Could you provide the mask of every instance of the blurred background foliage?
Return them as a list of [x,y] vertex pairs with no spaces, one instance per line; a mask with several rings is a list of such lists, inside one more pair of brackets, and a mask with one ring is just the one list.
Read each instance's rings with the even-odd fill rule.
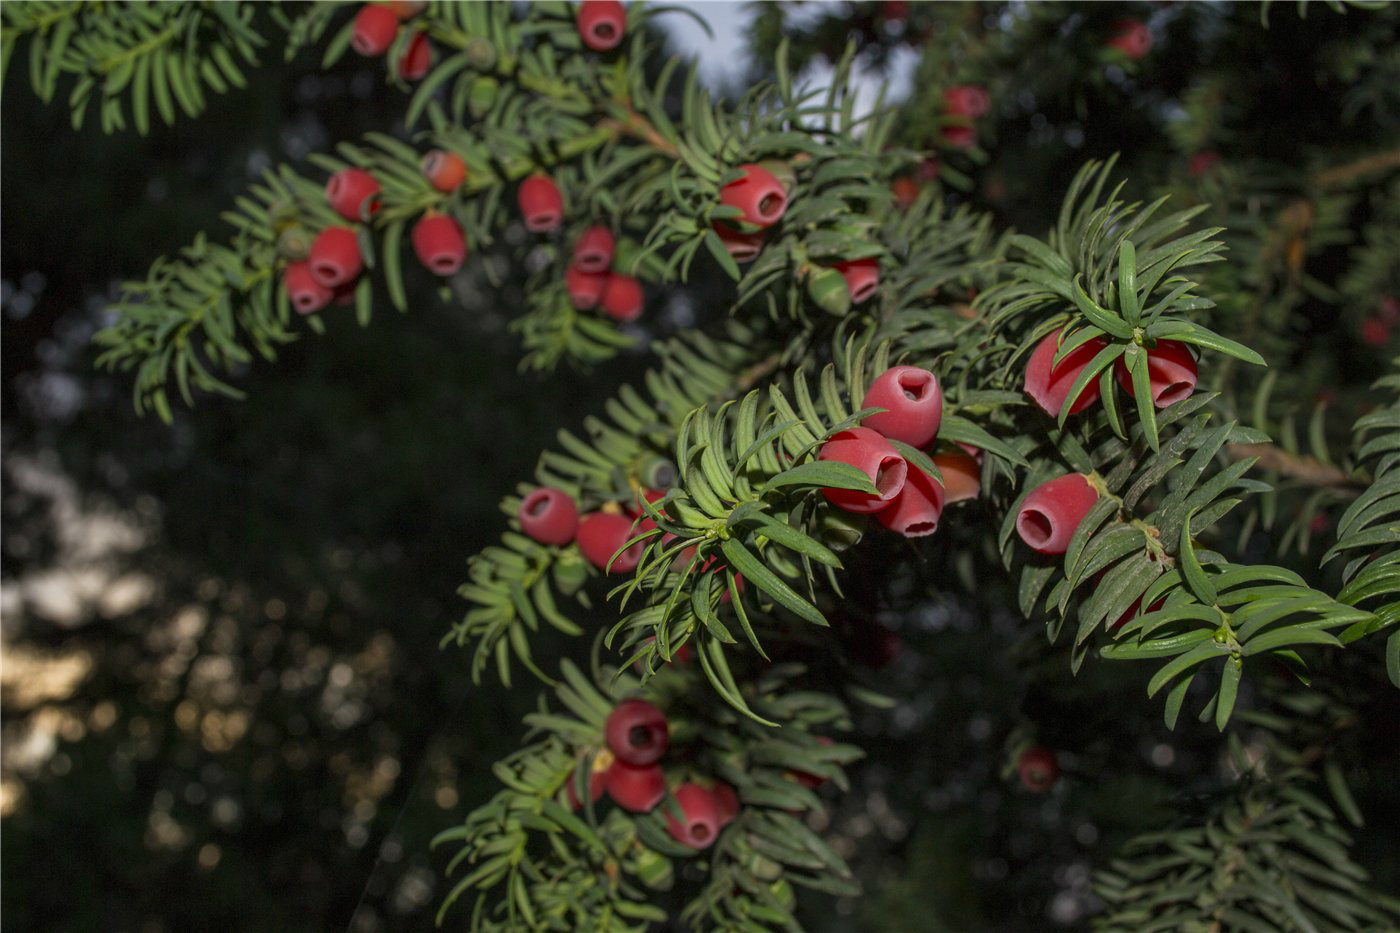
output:
[[[331,310],[326,338],[309,338],[242,374],[247,402],[210,399],[169,427],[133,416],[126,379],[93,371],[89,340],[117,283],[204,229],[261,168],[397,122],[405,99],[359,58],[323,73],[309,54],[285,64],[270,54],[243,91],[213,98],[203,118],[107,137],[11,83],[3,101],[3,531],[0,535],[3,611],[3,909],[16,931],[423,930],[441,893],[440,865],[426,841],[495,789],[487,764],[516,747],[531,691],[470,688],[462,655],[437,645],[455,617],[464,560],[499,534],[498,497],[531,469],[539,449],[642,367],[644,350],[596,372],[519,377],[511,309],[522,306],[521,276],[498,291],[464,275],[447,303],[419,278],[408,316],[380,312],[365,330]],[[756,62],[766,62],[784,33],[814,76],[853,39],[869,74],[903,71],[904,144],[929,147],[949,196],[995,212],[1001,222],[1039,233],[1081,161],[1121,151],[1130,190],[1219,203],[1209,218],[1232,226],[1234,255],[1217,285],[1250,297],[1284,373],[1275,405],[1307,409],[1322,395],[1359,401],[1396,341],[1363,339],[1379,295],[1400,293],[1396,263],[1356,255],[1398,198],[1395,163],[1330,178],[1324,173],[1400,147],[1400,11],[1274,8],[1266,31],[1256,8],[1227,4],[961,5],[768,3],[751,12]],[[1090,869],[1217,777],[1215,730],[1192,722],[1166,732],[1134,669],[1091,664],[1072,682],[1038,630],[1014,617],[1005,585],[984,581],[975,599],[932,602],[912,582],[879,614],[853,612],[840,631],[850,656],[901,701],[893,711],[862,713],[857,729],[871,757],[820,828],[859,871],[868,895],[807,910],[812,929],[1023,930],[1083,927],[1092,908]],[[1367,766],[1347,775],[1367,818],[1355,853],[1382,891],[1400,891],[1393,827],[1400,825],[1400,706],[1374,658],[1347,651],[1330,677],[1373,699],[1343,740]],[[938,95],[948,83],[986,84],[994,105],[971,152],[938,144]],[[1058,748],[1068,776],[1050,796],[1027,795],[1010,774],[1011,749],[1029,739]],[[1155,51],[1132,65],[1102,55],[1103,37],[1124,17],[1150,23]],[[663,334],[704,308],[657,302],[640,336]],[[736,4],[693,4],[703,13],[735,16]],[[943,554],[978,548],[951,531]],[[1208,173],[1190,170],[1199,152],[1219,157]],[[1300,196],[1313,213],[1297,224]]]

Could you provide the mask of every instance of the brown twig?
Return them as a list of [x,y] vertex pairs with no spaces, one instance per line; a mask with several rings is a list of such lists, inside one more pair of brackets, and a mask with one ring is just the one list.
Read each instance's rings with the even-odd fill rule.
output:
[[1312,180],[1314,185],[1323,189],[1338,187],[1365,175],[1400,168],[1400,149],[1380,153],[1322,171],[1314,176]]
[[1355,481],[1341,469],[1310,456],[1293,454],[1274,444],[1260,443],[1256,444],[1228,444],[1224,450],[1234,461],[1253,457],[1258,459],[1258,465],[1309,485],[1334,488],[1354,493],[1365,486]]

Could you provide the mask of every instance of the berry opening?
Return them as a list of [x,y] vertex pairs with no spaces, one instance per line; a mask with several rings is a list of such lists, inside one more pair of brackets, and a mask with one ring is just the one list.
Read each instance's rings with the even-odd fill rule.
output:
[[643,725],[638,725],[633,727],[629,730],[628,737],[628,743],[634,748],[645,748],[651,746],[653,742],[652,730],[648,727]]
[[1194,389],[1194,385],[1185,381],[1172,383],[1163,388],[1157,395],[1156,400],[1160,406],[1166,406],[1182,400],[1190,396]]
[[308,310],[312,309],[316,302],[315,296],[308,293],[302,293],[294,298],[294,302],[299,310]]
[[927,377],[921,374],[911,373],[900,377],[898,381],[906,399],[913,401],[922,401],[927,393],[929,381]]
[[550,229],[557,225],[562,217],[553,211],[540,211],[529,216],[526,221],[527,227],[533,231],[538,232]]
[[1022,538],[1033,547],[1042,546],[1048,542],[1053,532],[1053,525],[1049,517],[1039,510],[1026,509],[1018,517],[1017,526]]
[[577,265],[585,272],[594,273],[605,271],[609,263],[609,257],[600,250],[583,250],[576,258]]
[[432,261],[433,269],[441,274],[448,274],[455,271],[457,267],[456,261],[451,256],[442,256]]
[[605,41],[613,39],[617,34],[614,27],[611,23],[601,22],[594,25],[592,30],[593,36],[597,39]]
[[873,282],[865,282],[858,286],[852,294],[852,300],[858,303],[863,302],[876,292],[877,285]]
[[730,252],[733,258],[737,261],[743,262],[750,261],[758,255],[759,251],[757,246],[749,244],[738,244],[730,248]]
[[703,842],[709,838],[710,834],[710,828],[706,825],[702,823],[691,826],[691,835],[696,839]]
[[905,527],[903,534],[906,536],[920,536],[935,533],[937,526],[936,522],[926,521],[914,522]]
[[526,511],[529,516],[533,518],[537,518],[543,516],[549,509],[551,505],[550,498],[546,495],[542,495],[531,499],[533,500],[526,502]]
[[340,267],[328,262],[321,262],[314,265],[314,271],[317,277],[328,281],[335,280],[340,276],[341,272]]
[[762,197],[758,204],[758,212],[762,218],[769,221],[776,220],[781,214],[785,205],[785,199],[782,195],[771,193]]
[[886,499],[892,498],[902,487],[905,480],[907,467],[904,460],[899,457],[887,457],[882,460],[877,468],[875,479],[875,484],[881,498]]

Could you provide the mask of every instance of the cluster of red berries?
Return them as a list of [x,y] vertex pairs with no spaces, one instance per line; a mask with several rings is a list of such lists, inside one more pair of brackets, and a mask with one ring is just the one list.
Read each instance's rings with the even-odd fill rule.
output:
[[[364,267],[359,238],[359,227],[330,226],[317,233],[304,260],[290,262],[284,271],[284,286],[295,309],[302,314],[312,314],[333,299],[347,305],[353,298],[354,286]],[[459,270],[467,255],[466,236],[455,218],[430,209],[418,220],[411,233],[412,246],[420,262],[437,275],[448,276]],[[357,225],[367,222],[380,210],[380,184],[370,172],[352,167],[335,172],[328,181],[325,195],[332,209],[347,221]],[[444,192],[452,190],[466,179],[465,165],[458,155],[435,149],[423,159],[423,172],[433,186]]]
[[942,394],[936,376],[927,370],[911,366],[896,366],[879,375],[865,396],[863,406],[888,409],[867,417],[861,426],[836,433],[821,448],[818,459],[849,464],[864,472],[876,487],[876,493],[830,488],[822,490],[827,499],[843,510],[859,514],[874,513],[884,526],[907,537],[925,536],[935,532],[945,504],[975,497],[981,488],[975,448],[950,449],[931,458],[943,477],[942,485],[900,454],[889,441],[894,440],[922,450],[934,443],[942,420]]
[[593,225],[586,229],[575,242],[571,262],[566,275],[566,287],[571,301],[580,311],[598,308],[618,322],[635,321],[642,314],[645,298],[640,280],[613,269],[615,253],[615,239],[611,230],[601,225]]
[[555,546],[563,546],[576,541],[583,557],[597,568],[616,574],[631,572],[639,564],[645,544],[639,541],[618,555],[619,550],[636,533],[638,509],[631,515],[626,514],[615,504],[580,517],[576,501],[564,491],[553,487],[539,487],[525,497],[518,511],[518,518],[524,533],[539,543]]
[[[660,763],[669,746],[669,726],[664,713],[651,703],[636,698],[620,702],[610,713],[604,727],[605,749],[595,755],[589,782],[590,799],[595,803],[606,793],[617,805],[632,813],[648,813],[660,804],[668,792],[666,775]],[[723,781],[716,780],[707,785],[688,780],[676,787],[672,794],[682,815],[667,814],[668,831],[679,843],[698,850],[712,846],[722,829],[738,815],[740,804],[735,790]],[[582,806],[571,781],[567,786],[566,794],[570,804],[577,810]]]
[[[425,2],[410,0],[395,0],[388,3],[371,3],[363,6],[354,19],[351,46],[360,54],[367,57],[377,57],[385,54],[397,38],[401,23],[418,15],[427,6]],[[419,31],[412,36],[396,63],[397,75],[404,80],[417,81],[426,76],[433,60],[433,50],[425,32]]]
[[[1109,344],[1104,337],[1096,337],[1080,345],[1055,364],[1054,357],[1060,347],[1063,330],[1056,330],[1041,340],[1032,353],[1027,365],[1024,383],[1025,392],[1048,414],[1057,417],[1076,381],[1095,356]],[[1190,397],[1196,387],[1198,374],[1196,361],[1187,345],[1177,341],[1159,340],[1155,346],[1146,350],[1151,398],[1156,407],[1163,408]],[[1070,404],[1070,415],[1082,412],[1102,396],[1097,379],[1090,381]],[[1115,363],[1116,378],[1128,394],[1135,397],[1135,387],[1121,356]]]
[[942,129],[943,140],[950,146],[960,149],[969,149],[976,145],[977,135],[974,121],[985,115],[990,108],[990,96],[984,87],[977,85],[958,85],[946,89],[943,94],[943,107],[944,115],[953,119]]

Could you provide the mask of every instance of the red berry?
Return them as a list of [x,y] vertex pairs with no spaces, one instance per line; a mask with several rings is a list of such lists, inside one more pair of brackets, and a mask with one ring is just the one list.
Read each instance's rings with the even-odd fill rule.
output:
[[1023,752],[1018,763],[1018,771],[1021,782],[1026,789],[1034,793],[1044,793],[1051,789],[1061,774],[1056,754],[1053,750],[1042,746],[1033,746]]
[[607,771],[605,780],[607,792],[618,805],[629,812],[642,813],[651,811],[664,798],[666,790],[664,773],[660,765],[632,766],[620,760],[615,760]]
[[563,199],[558,187],[549,176],[542,174],[534,174],[524,180],[519,187],[518,202],[527,230],[538,233],[553,231],[559,227],[563,218]]
[[465,181],[467,173],[464,161],[455,153],[435,149],[425,155],[421,164],[423,174],[434,188],[443,192],[450,192],[456,189]]
[[696,783],[685,783],[675,790],[675,799],[684,816],[679,820],[671,813],[667,812],[667,827],[671,836],[682,844],[695,849],[704,849],[713,844],[721,827],[721,821],[717,804],[710,791]]
[[583,0],[578,11],[576,23],[581,38],[585,46],[595,51],[608,51],[616,47],[624,38],[626,26],[626,11],[622,4],[616,0]]
[[607,277],[599,301],[602,310],[611,317],[620,322],[628,322],[636,320],[641,315],[644,304],[644,294],[640,282],[632,277],[611,272]]
[[1190,158],[1188,164],[1188,171],[1191,176],[1198,177],[1205,175],[1220,162],[1220,156],[1216,152],[1207,150],[1195,153]]
[[720,192],[721,204],[738,208],[742,212],[738,220],[758,228],[767,228],[780,220],[786,208],[788,196],[783,186],[769,170],[760,165],[751,163],[739,166],[742,176],[724,186]]
[[938,176],[940,171],[940,165],[937,157],[926,157],[920,161],[917,172],[920,180],[927,182],[935,180]]
[[1131,60],[1139,60],[1145,56],[1152,47],[1152,36],[1146,25],[1138,21],[1125,20],[1115,24],[1115,34],[1108,40],[1107,45],[1122,52]]
[[[1057,351],[1062,330],[1057,330],[1046,336],[1036,347],[1027,363],[1024,385],[1025,392],[1049,415],[1057,418],[1075,381],[1098,352],[1108,345],[1102,337],[1096,337],[1077,348],[1052,367],[1052,362]],[[1095,379],[1090,381],[1070,407],[1070,415],[1080,412],[1100,398],[1099,381]]]
[[[1197,364],[1188,347],[1178,341],[1160,340],[1156,347],[1147,351],[1150,393],[1156,408],[1165,408],[1192,395],[1197,382]],[[1128,369],[1121,356],[1115,363],[1116,374],[1119,382],[1130,396],[1135,396],[1134,384]]]
[[652,704],[640,699],[627,699],[618,704],[607,717],[604,734],[608,747],[621,762],[638,767],[655,763],[664,755],[669,743],[668,725],[664,713]]
[[990,105],[990,98],[986,89],[978,85],[958,85],[946,89],[943,94],[944,109],[949,114],[975,119],[986,115]]
[[331,207],[345,219],[354,222],[367,221],[379,208],[380,185],[369,172],[356,168],[347,168],[333,174],[327,182],[326,195]]
[[309,315],[323,308],[333,297],[333,291],[320,283],[313,276],[308,262],[297,262],[286,265],[283,280],[285,289],[292,305],[299,314]]
[[1075,530],[1097,501],[1098,493],[1083,474],[1071,473],[1046,482],[1030,493],[1020,505],[1016,526],[1018,534],[1026,544],[1039,553],[1051,555],[1063,554]]
[[584,232],[575,244],[573,255],[573,265],[585,273],[603,273],[609,269],[613,260],[615,245],[614,236],[608,228],[600,225],[592,225]]
[[918,181],[909,177],[901,177],[894,180],[891,185],[891,190],[897,206],[906,210],[917,201],[921,187]]
[[543,544],[562,546],[574,540],[579,522],[577,506],[573,498],[562,490],[551,487],[541,487],[534,490],[524,498],[517,513],[523,532],[532,539]]
[[589,274],[571,264],[566,273],[565,285],[574,307],[580,310],[589,310],[597,306],[610,276],[606,273]]
[[977,142],[977,136],[976,129],[969,125],[949,125],[942,128],[942,136],[945,143],[953,148],[962,149],[969,149],[975,146]]
[[721,828],[729,824],[737,817],[741,805],[736,792],[732,786],[725,782],[717,780],[709,791],[714,800]]
[[433,55],[433,48],[425,32],[419,31],[410,41],[398,60],[397,69],[399,77],[408,81],[417,81],[425,77],[431,66]]
[[1392,326],[1379,316],[1373,316],[1367,318],[1363,323],[1361,329],[1362,340],[1369,346],[1380,347],[1385,345],[1389,339]]
[[910,5],[908,0],[883,0],[880,12],[882,18],[888,22],[904,22],[908,17]]
[[399,27],[399,19],[392,10],[385,6],[377,4],[365,4],[355,16],[351,45],[359,54],[370,57],[383,55],[393,42]]
[[449,276],[460,269],[467,255],[467,245],[462,231],[456,220],[446,215],[429,212],[415,224],[411,233],[411,242],[419,261],[438,276]]
[[332,289],[351,282],[359,276],[363,265],[356,232],[346,227],[330,227],[321,231],[312,243],[308,258],[312,276],[322,285]]
[[976,498],[980,492],[980,467],[974,458],[960,450],[936,455],[931,459],[942,475],[945,505]]
[[875,484],[877,492],[872,494],[854,490],[832,488],[822,489],[826,498],[839,508],[849,512],[866,513],[878,511],[894,501],[904,487],[908,467],[905,461],[881,434],[867,427],[856,427],[837,433],[824,444],[819,454],[819,460],[847,463],[865,472]]
[[[588,783],[590,800],[595,803],[601,798],[606,789],[606,771],[592,770],[589,775]],[[575,783],[572,773],[566,784],[566,795],[572,809],[576,810],[581,809],[582,805],[575,789]]]
[[888,438],[900,441],[916,448],[923,448],[935,438],[941,423],[942,407],[942,393],[936,376],[927,370],[912,366],[895,366],[878,376],[865,395],[862,408],[879,407],[887,410],[867,417],[861,424]]
[[612,560],[613,556],[633,535],[633,521],[624,515],[606,512],[594,512],[585,516],[580,520],[577,530],[578,545],[583,556],[596,567],[615,574],[628,573],[637,567],[645,546],[644,542],[638,542]]
[[720,221],[715,221],[714,227],[727,251],[737,263],[747,263],[757,258],[762,248],[764,240],[761,233],[743,233]]
[[875,258],[869,258],[839,263],[834,267],[842,273],[853,303],[859,304],[873,296],[878,289],[879,283],[879,264]]
[[913,464],[907,466],[907,477],[902,489],[890,505],[877,514],[878,520],[887,528],[906,537],[920,537],[932,534],[936,531],[945,501],[944,489],[934,479]]

